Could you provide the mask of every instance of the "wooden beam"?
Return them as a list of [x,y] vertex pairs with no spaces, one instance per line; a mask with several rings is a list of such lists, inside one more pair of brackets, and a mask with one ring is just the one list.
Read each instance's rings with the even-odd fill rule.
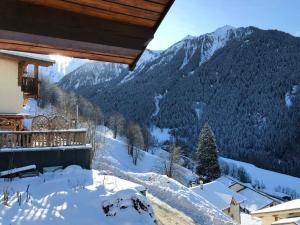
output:
[[[132,15],[112,12],[107,10],[107,6],[106,9],[91,7],[90,6],[85,4],[85,1],[79,1],[78,0],[76,4],[75,1],[55,0],[48,1],[34,0],[23,0],[21,1],[25,2],[38,5],[45,6],[57,9],[60,9],[72,12],[91,16],[96,17],[107,20],[115,21],[146,27],[151,28],[155,26],[156,21],[157,20],[140,17],[136,15],[130,14]],[[82,4],[77,3],[82,2]],[[112,7],[108,5],[108,7],[110,7],[111,8]]]
[[107,1],[116,3],[121,4],[138,8],[145,9],[151,11],[157,12],[160,13],[164,11],[164,5],[160,4],[156,2],[147,1],[141,0],[107,0]]
[[130,58],[135,58],[140,52],[140,50],[119,47],[109,46],[98,44],[83,42],[50,37],[38,35],[34,35],[16,32],[6,31],[0,30],[0,39],[2,42],[15,43],[34,43],[33,45],[41,46],[42,45],[55,47],[63,49],[70,49],[74,51],[78,50],[79,51],[84,51],[110,55],[116,55],[125,57]]
[[40,54],[57,54],[71,57],[87,59],[111,62],[120,63],[132,65],[133,61],[134,63],[134,58],[128,58],[120,56],[114,55],[107,55],[103,54],[84,51],[80,51],[76,50],[53,47],[49,46],[39,45],[34,45],[30,43],[25,43],[19,42],[17,43],[11,42],[7,40],[1,40],[0,38],[0,47],[1,49],[18,51],[35,53]]
[[1,17],[0,24],[0,30],[14,31],[16,32],[36,35],[47,36],[64,39],[111,46],[142,50],[145,44],[145,39],[147,40],[153,37],[153,31],[148,28],[125,24],[126,23],[121,24],[113,21],[101,20],[101,19],[66,11],[34,5],[24,3],[17,0],[0,0],[0,13]]
[[92,0],[84,0],[86,1],[78,0],[66,0],[69,2],[75,3],[80,5],[84,5],[96,8],[97,9],[101,9],[116,13],[118,13],[126,15],[133,16],[146,19],[157,21],[160,17],[160,13],[152,11],[150,11],[144,8],[139,8],[132,6],[125,5],[117,3],[105,1],[106,0],[96,0],[98,1]]
[[18,63],[18,86],[20,86],[22,82],[22,77],[24,74],[25,70],[27,66],[27,63],[23,61],[22,61]]

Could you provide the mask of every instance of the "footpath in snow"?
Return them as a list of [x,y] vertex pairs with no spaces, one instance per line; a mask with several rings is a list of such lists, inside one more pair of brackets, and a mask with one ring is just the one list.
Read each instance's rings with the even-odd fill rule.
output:
[[[127,147],[123,139],[113,139],[112,135],[109,131],[103,132],[98,131],[98,135],[103,135],[106,137],[97,137],[102,140],[102,147],[97,150],[93,164],[93,168],[96,169],[105,170],[114,175],[141,185],[147,188],[148,192],[160,200],[183,213],[197,224],[206,225],[237,224],[227,216],[203,198],[195,193],[191,190],[177,181],[173,180],[164,175],[159,174],[161,171],[158,164],[162,163],[157,156],[146,153],[144,155],[138,162],[137,166],[133,165],[132,160],[127,153]],[[192,172],[186,169],[187,178]]]

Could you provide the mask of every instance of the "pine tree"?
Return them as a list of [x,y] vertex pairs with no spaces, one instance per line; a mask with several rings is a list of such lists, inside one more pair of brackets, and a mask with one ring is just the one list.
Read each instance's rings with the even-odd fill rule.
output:
[[201,176],[205,177],[205,181],[209,182],[219,177],[220,175],[220,168],[218,158],[217,147],[215,139],[215,137],[211,128],[208,123],[205,123],[205,124],[202,129],[200,134],[199,143],[197,151],[197,158],[198,166],[196,169],[196,173],[200,176]]

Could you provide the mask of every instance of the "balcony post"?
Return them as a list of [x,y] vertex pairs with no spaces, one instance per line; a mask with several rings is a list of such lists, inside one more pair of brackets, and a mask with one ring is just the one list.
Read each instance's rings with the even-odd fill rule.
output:
[[38,64],[34,64],[34,76],[36,84],[36,89],[37,87],[36,94],[35,98],[38,99],[39,95],[39,87],[38,72],[38,66],[39,68]]

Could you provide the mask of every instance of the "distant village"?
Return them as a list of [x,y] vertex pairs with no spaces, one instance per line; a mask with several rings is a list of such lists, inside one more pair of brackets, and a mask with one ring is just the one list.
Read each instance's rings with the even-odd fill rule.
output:
[[233,219],[239,223],[241,223],[241,214],[242,212],[261,219],[263,225],[300,225],[300,199],[291,200],[291,197],[285,194],[277,192],[272,193],[268,193],[255,189],[249,184],[243,183],[229,176],[221,176],[221,177],[211,182],[204,184],[201,181],[200,184],[193,184],[191,188],[193,191],[208,201]]

